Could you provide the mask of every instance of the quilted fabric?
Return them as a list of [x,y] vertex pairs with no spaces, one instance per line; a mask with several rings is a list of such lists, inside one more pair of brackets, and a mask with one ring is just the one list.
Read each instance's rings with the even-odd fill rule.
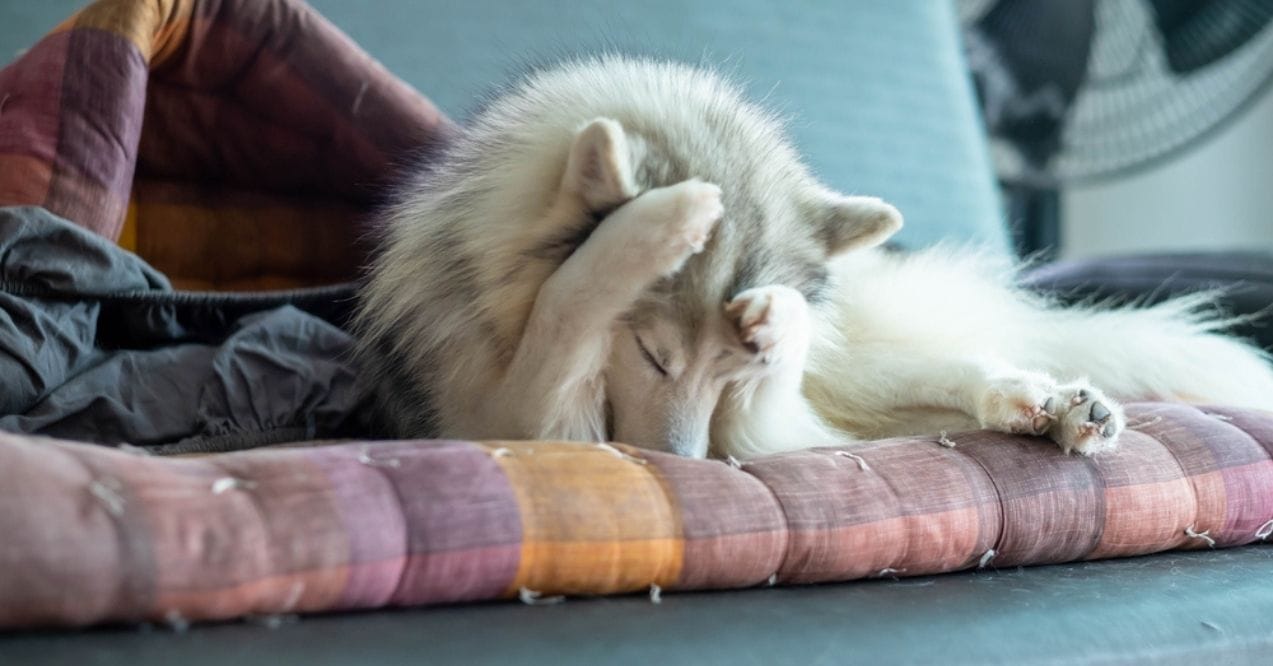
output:
[[358,247],[367,230],[355,223],[386,186],[391,166],[430,155],[455,128],[430,102],[376,63],[337,29],[303,3],[283,0],[100,0],[69,19],[0,74],[0,205],[38,205],[138,252],[182,289],[263,289],[334,283],[354,276],[364,255]]
[[531,595],[611,594],[644,591],[655,585],[666,591],[837,581],[1136,555],[1172,549],[1234,546],[1264,540],[1273,530],[1273,414],[1164,404],[1135,404],[1127,409],[1132,426],[1118,452],[1089,459],[1063,455],[1044,440],[985,432],[954,434],[945,445],[933,439],[907,438],[871,442],[848,449],[817,449],[765,458],[739,467],[610,445],[510,442],[353,442],[312,447],[259,450],[190,459],[148,457],[94,446],[0,434],[0,627],[79,625],[115,621],[194,621],[266,614],[447,603]]

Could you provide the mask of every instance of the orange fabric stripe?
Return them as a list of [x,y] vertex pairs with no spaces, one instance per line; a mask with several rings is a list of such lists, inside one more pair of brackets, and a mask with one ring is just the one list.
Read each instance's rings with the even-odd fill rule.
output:
[[[354,278],[362,261],[357,227],[351,222],[358,211],[347,204],[318,198],[308,203],[262,195],[246,201],[216,202],[214,194],[205,193],[205,202],[172,203],[150,200],[146,182],[139,182],[129,212],[134,229],[131,249],[168,277],[177,288],[227,290],[288,288],[336,283]],[[232,199],[227,192],[222,199]]]
[[46,198],[43,204],[46,209],[79,225],[90,229],[111,240],[117,239],[124,219],[128,202],[95,180],[78,174],[71,175],[71,169],[64,169],[58,175],[53,196]]
[[518,573],[506,592],[510,597],[523,587],[545,593],[612,593],[634,591],[656,584],[671,587],[679,578],[685,553],[679,516],[654,466],[640,464],[638,449],[625,449],[636,454],[630,459],[598,446],[578,443],[536,443],[495,442],[482,445],[489,449],[506,448],[510,454],[496,457],[517,496],[523,527],[523,542]]
[[114,32],[133,42],[147,59],[153,67],[159,65],[179,48],[187,37],[194,0],[100,0],[82,10],[57,28],[55,32],[69,28],[93,28]]
[[684,553],[684,542],[680,539],[651,539],[631,541],[561,542],[524,541],[521,551],[521,562],[516,579],[506,594],[513,597],[521,587],[549,594],[613,594],[648,589],[652,583],[670,589],[678,580]]
[[134,253],[137,251],[137,226],[138,206],[135,200],[131,200],[128,204],[122,229],[121,230],[117,242],[120,247]]
[[162,65],[176,53],[185,43],[189,34],[192,18],[194,0],[170,0],[170,11],[166,18],[155,32],[150,52],[150,66],[154,68]]

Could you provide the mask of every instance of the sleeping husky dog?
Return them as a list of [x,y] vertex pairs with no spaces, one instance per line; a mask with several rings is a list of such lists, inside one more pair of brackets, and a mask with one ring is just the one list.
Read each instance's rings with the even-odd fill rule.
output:
[[900,256],[873,249],[901,227],[902,215],[880,199],[836,193],[813,178],[785,138],[779,122],[713,73],[675,64],[607,55],[535,73],[489,104],[436,167],[420,172],[385,218],[385,245],[370,271],[357,318],[363,361],[375,388],[374,406],[389,436],[617,441],[683,454],[746,457],[867,438],[980,428],[1047,437],[1065,451],[1087,455],[1112,449],[1126,424],[1119,400],[1173,399],[1273,408],[1273,371],[1259,350],[1222,335],[1205,296],[1181,299],[1147,309],[1063,309],[1013,288],[1008,272],[991,269],[975,255],[940,249]]

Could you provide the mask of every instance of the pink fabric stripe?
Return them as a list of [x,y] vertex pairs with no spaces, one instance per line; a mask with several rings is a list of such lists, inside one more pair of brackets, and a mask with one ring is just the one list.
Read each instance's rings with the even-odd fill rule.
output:
[[44,38],[16,61],[0,71],[0,154],[34,158],[48,165],[48,169],[4,173],[0,176],[4,182],[0,187],[0,205],[41,205],[47,195],[51,168],[56,158],[59,127],[62,81],[70,37],[68,33],[58,33]]
[[[519,561],[522,532],[516,497],[501,469],[482,448],[463,442],[398,442],[377,444],[374,457],[367,457],[359,447],[331,447],[315,450],[312,456],[325,475],[344,533],[349,535],[348,561],[355,564],[376,563],[374,567],[353,568],[340,601],[354,607],[452,602],[495,597],[513,581]],[[403,487],[412,490],[408,496],[400,492]]]

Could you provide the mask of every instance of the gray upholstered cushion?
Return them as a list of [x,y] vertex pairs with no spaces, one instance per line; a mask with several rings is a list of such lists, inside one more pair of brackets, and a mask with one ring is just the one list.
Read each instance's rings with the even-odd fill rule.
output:
[[899,205],[909,221],[899,240],[910,246],[949,238],[987,243],[999,250],[1007,247],[994,184],[959,45],[956,19],[949,3],[925,0],[827,2],[756,0],[611,2],[607,0],[572,0],[429,2],[394,0],[373,5],[345,0],[310,0],[313,4],[394,71],[460,119],[480,95],[515,74],[522,65],[605,48],[718,64],[737,73],[756,97],[763,97],[792,117],[793,136],[818,174],[832,186],[848,192],[882,196]]

